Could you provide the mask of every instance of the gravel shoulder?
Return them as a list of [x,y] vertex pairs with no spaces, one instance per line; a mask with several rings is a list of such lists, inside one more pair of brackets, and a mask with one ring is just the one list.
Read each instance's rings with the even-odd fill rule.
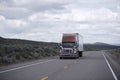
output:
[[104,52],[106,57],[107,57],[107,61],[108,60],[110,64],[118,79],[120,80],[120,51],[119,53],[120,49],[114,49],[116,50],[112,50],[106,51]]

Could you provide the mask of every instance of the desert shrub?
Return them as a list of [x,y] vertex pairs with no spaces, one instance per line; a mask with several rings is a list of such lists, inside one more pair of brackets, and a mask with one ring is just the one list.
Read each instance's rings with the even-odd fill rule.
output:
[[21,56],[20,53],[16,53],[15,56],[16,59],[19,60],[20,60]]

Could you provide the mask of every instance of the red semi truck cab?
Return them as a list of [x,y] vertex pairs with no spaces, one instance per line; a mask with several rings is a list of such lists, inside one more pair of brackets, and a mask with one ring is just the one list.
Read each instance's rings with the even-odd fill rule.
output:
[[67,34],[69,33],[64,33],[62,37],[62,42],[60,52],[60,56],[59,54],[60,58],[61,59],[65,57],[76,57],[74,58],[82,57],[83,47],[83,43],[82,36],[79,35],[79,33],[71,33]]

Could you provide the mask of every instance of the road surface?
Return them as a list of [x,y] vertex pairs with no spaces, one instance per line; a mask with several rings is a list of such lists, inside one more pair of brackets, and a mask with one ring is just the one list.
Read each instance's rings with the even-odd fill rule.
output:
[[85,55],[81,58],[77,59],[64,59],[60,60],[59,58],[51,59],[47,59],[41,60],[25,63],[13,65],[6,67],[4,67],[0,68],[0,80],[117,80],[117,78],[113,70],[113,73],[111,69],[110,68],[109,63],[107,63],[107,62],[104,55],[102,51],[91,51],[87,52],[84,52],[83,55]]

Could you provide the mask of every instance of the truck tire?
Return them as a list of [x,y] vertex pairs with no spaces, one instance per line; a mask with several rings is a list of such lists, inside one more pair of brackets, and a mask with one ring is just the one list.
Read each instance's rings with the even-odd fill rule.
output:
[[79,57],[82,57],[83,55],[82,51],[79,52]]
[[84,56],[83,55],[82,51],[81,53],[81,56],[80,57]]
[[59,57],[59,59],[63,59],[63,57]]

